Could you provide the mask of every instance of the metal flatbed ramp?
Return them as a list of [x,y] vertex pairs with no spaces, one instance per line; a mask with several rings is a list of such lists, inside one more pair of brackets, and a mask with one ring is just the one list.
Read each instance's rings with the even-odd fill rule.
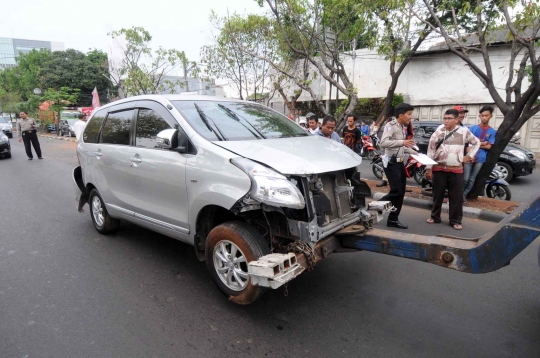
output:
[[528,203],[524,203],[505,219],[501,221],[497,227],[478,238],[472,239],[441,235],[433,236],[419,235],[376,229],[369,230],[361,235],[347,235],[341,237],[343,247],[375,252],[422,261],[464,272],[473,273],[485,273],[497,270],[506,265],[540,235],[540,194]]

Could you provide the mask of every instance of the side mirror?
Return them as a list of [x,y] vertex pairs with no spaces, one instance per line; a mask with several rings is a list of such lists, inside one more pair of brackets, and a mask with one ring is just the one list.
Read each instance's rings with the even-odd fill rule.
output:
[[178,147],[178,129],[165,129],[157,134],[157,145],[159,148],[177,151],[177,152],[182,153],[186,153],[186,147]]

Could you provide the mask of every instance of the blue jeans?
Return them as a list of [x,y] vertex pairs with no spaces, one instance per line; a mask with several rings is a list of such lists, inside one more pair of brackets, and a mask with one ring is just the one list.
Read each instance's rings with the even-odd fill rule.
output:
[[484,163],[474,162],[476,163],[465,163],[463,169],[464,173],[463,174],[463,185],[464,189],[463,194],[463,198],[465,198],[472,188],[474,184],[476,177],[481,169]]

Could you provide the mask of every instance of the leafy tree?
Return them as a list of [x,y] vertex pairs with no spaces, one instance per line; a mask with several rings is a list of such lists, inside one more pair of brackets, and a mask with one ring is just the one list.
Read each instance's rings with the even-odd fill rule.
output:
[[1,88],[10,93],[14,93],[20,95],[23,101],[25,101],[34,96],[33,91],[36,88],[41,88],[41,70],[44,64],[51,56],[48,50],[33,50],[25,54],[21,54],[17,59],[17,64],[15,67],[6,69],[0,72],[0,88]]
[[[373,21],[361,11],[360,2],[353,0],[266,0],[265,2],[275,22],[276,33],[280,36],[284,45],[288,47],[292,58],[302,59],[311,66],[317,70],[317,75],[321,76],[346,97],[348,104],[338,119],[342,119],[353,111],[358,101],[356,90],[350,77],[345,68],[346,57],[342,52],[356,42],[357,47],[369,46],[373,37]],[[322,102],[315,97],[310,87],[300,88],[309,91],[322,113],[328,113],[327,109],[322,106]],[[280,71],[279,66],[272,67],[287,75],[287,71]],[[258,0],[261,5],[264,1]]]
[[8,92],[0,88],[0,114],[1,112],[5,113],[9,113],[11,119],[11,114],[16,112],[18,103],[22,101],[20,95],[16,93]]
[[[187,77],[190,71],[193,77],[197,77],[199,72],[197,64],[187,58],[183,50],[165,49],[161,47],[154,51],[150,48],[151,34],[142,27],[134,27],[127,29],[123,29],[109,33],[110,37],[123,39],[126,44],[122,46],[123,58],[117,63],[111,63],[113,71],[113,78],[124,96],[144,94],[154,94],[166,92],[174,92],[175,86],[180,85],[188,90]],[[174,80],[170,77],[181,65],[184,71],[184,81]]]
[[[462,59],[473,74],[478,78],[488,91],[496,105],[504,115],[504,119],[498,128],[495,143],[488,152],[487,160],[476,179],[475,186],[469,195],[474,199],[482,192],[485,180],[495,165],[500,155],[512,137],[529,119],[540,111],[538,100],[540,93],[540,58],[536,41],[539,37],[540,25],[540,8],[538,0],[509,1],[501,0],[467,2],[462,8],[456,8],[454,1],[442,1],[438,4],[433,0],[422,0],[425,9],[429,11],[436,25],[424,21],[434,32],[441,36],[452,53]],[[494,66],[490,52],[496,42],[499,52],[505,51],[509,59],[505,73],[506,82],[494,78]],[[460,16],[467,16],[475,20],[475,33],[471,35]],[[446,24],[440,19],[449,11],[452,15],[452,21]],[[528,68],[530,72],[530,81],[526,81]],[[412,8],[411,10],[417,17],[422,18]],[[502,41],[507,46],[500,46]]]
[[220,17],[212,11],[210,21],[218,32],[213,38],[213,43],[202,47],[201,51],[202,63],[206,65],[205,72],[208,76],[218,78],[226,78],[230,80],[238,92],[241,99],[247,98],[250,93],[253,99],[257,100],[259,95],[263,93],[268,84],[269,67],[268,63],[259,57],[273,57],[273,40],[268,31],[270,27],[268,18],[260,15],[250,15],[243,17],[237,14],[225,17]]
[[[80,90],[78,89],[72,89],[68,87],[62,87],[58,90],[50,88],[43,93],[42,100],[47,101],[51,104],[50,108],[55,112],[57,116],[56,122],[56,128],[58,128],[60,113],[65,107],[77,102]],[[59,131],[57,130],[57,135],[59,135]]]
[[72,48],[65,51],[54,51],[45,61],[41,68],[40,75],[42,79],[42,88],[59,90],[63,87],[76,88],[80,89],[80,93],[76,104],[82,106],[90,106],[92,102],[92,97],[91,93],[95,86],[98,88],[101,102],[107,102],[107,92],[114,89],[109,72],[107,54],[99,50],[93,50],[85,54]]

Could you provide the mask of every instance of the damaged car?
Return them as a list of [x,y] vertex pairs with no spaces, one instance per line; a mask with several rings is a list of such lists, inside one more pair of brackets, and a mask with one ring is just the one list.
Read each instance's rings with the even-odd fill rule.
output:
[[77,153],[80,165],[73,174],[79,212],[87,203],[95,229],[102,234],[110,234],[119,229],[120,220],[124,220],[193,245],[198,258],[205,261],[210,274],[219,288],[235,303],[248,304],[258,299],[266,289],[280,287],[337,249],[337,235],[361,232],[383,218],[382,214],[390,209],[387,202],[374,202],[368,209],[365,198],[372,196],[368,185],[360,179],[358,167],[362,159],[346,146],[319,136],[312,135],[283,115],[265,106],[252,102],[193,95],[148,95],[128,98],[101,107],[92,114],[78,144]]

